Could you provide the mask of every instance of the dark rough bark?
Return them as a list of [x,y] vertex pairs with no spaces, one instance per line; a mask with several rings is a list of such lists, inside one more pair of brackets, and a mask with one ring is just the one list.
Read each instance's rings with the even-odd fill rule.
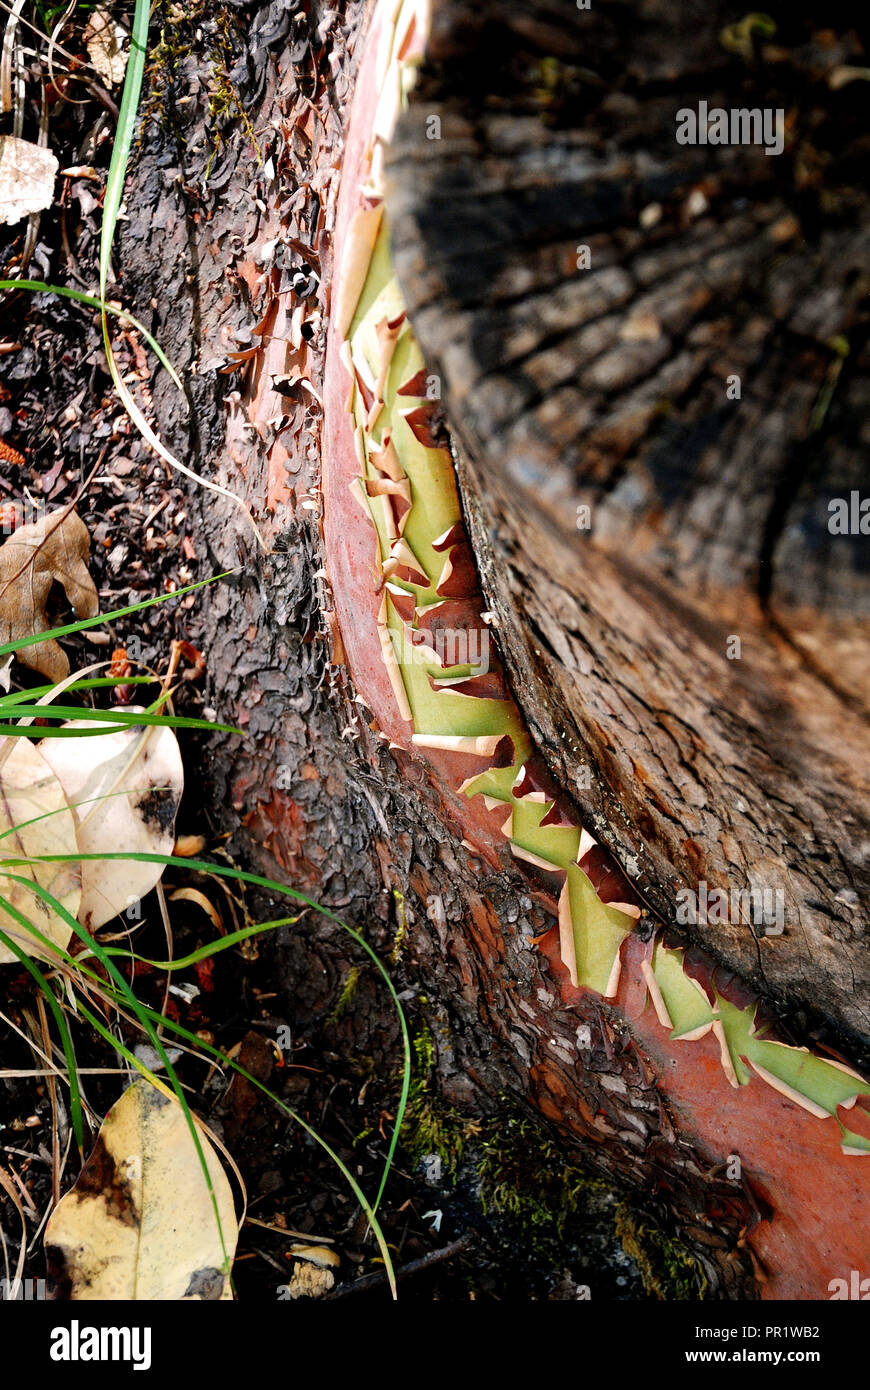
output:
[[[781,408],[764,484],[744,497],[746,516],[783,509],[786,442],[804,429],[831,363],[814,329],[784,326],[759,350],[747,309],[774,228],[789,211],[783,192],[762,187],[756,204],[663,234],[647,249],[649,285],[689,260],[689,246],[709,265],[703,237],[721,241],[727,269],[692,316],[693,280],[649,309],[660,324],[672,312],[665,357],[636,369],[669,373],[651,397],[675,398],[669,416],[632,399],[625,349],[615,346],[613,390],[602,380],[597,449],[594,538],[572,533],[576,490],[570,424],[588,394],[558,333],[584,315],[619,344],[620,324],[640,306],[638,282],[618,289],[623,246],[642,262],[638,233],[611,230],[627,212],[698,181],[697,171],[634,175],[630,159],[599,179],[596,254],[615,271],[600,289],[615,307],[584,305],[587,281],[567,278],[561,256],[588,235],[555,233],[538,254],[531,235],[511,333],[529,330],[517,348],[497,307],[518,274],[507,262],[501,282],[485,246],[508,258],[512,195],[465,246],[466,274],[491,322],[476,324],[459,293],[428,292],[414,260],[473,232],[460,200],[436,199],[419,162],[420,132],[409,117],[397,155],[398,248],[422,341],[443,373],[451,419],[474,465],[468,488],[472,528],[526,716],[558,775],[572,788],[583,761],[594,767],[593,792],[575,791],[594,832],[640,869],[632,879],[666,916],[679,882],[725,882],[745,865],[800,900],[800,929],[761,944],[737,928],[719,928],[711,946],[777,999],[811,1003],[861,1033],[866,960],[842,890],[859,881],[866,813],[851,790],[862,771],[859,755],[832,748],[836,736],[866,746],[856,700],[808,667],[769,621],[780,580],[759,597],[750,565],[733,591],[734,618],[688,501],[716,509],[714,454],[747,467],[721,403],[714,409],[711,363],[742,330],[745,383],[759,351],[757,420],[741,427],[748,441],[764,419],[769,381],[788,387],[795,340],[809,363]],[[318,408],[304,388],[284,396],[271,385],[298,358],[288,345],[292,270],[307,259],[319,276],[318,301],[328,310],[331,220],[359,7],[294,16],[279,3],[252,7],[251,41],[232,74],[261,147],[261,164],[244,129],[231,129],[207,176],[208,65],[197,51],[187,57],[176,95],[196,98],[144,126],[120,248],[123,287],[133,310],[146,317],[189,382],[189,418],[162,382],[153,391],[159,426],[189,465],[246,495],[273,545],[263,560],[227,500],[190,489],[204,571],[245,561],[240,574],[210,592],[191,633],[207,654],[214,707],[247,730],[248,739],[211,743],[203,780],[237,850],[363,927],[385,953],[402,923],[395,892],[402,896],[408,930],[398,972],[425,988],[444,1098],[470,1112],[493,1110],[504,1093],[528,1099],[613,1178],[657,1195],[703,1264],[714,1295],[752,1297],[756,1286],[738,1233],[758,1215],[748,1188],[724,1182],[663,1102],[651,1067],[609,1005],[590,997],[560,1005],[546,962],[528,943],[551,923],[519,874],[489,872],[467,854],[444,819],[441,795],[410,756],[388,751],[371,730],[342,669],[331,665],[318,510]],[[500,437],[499,393],[454,396],[463,371],[489,370],[496,348],[534,355],[541,333],[559,349],[535,388],[549,404],[543,456],[554,494],[544,498],[526,438]],[[629,522],[641,534],[650,509],[628,520],[618,492],[664,457],[663,421],[678,431],[698,432],[713,487],[679,488],[644,544],[631,539],[632,569],[621,555]],[[344,945],[329,928],[315,927],[281,944],[279,979],[301,1022],[328,1009],[346,965]],[[443,141],[433,143],[433,176],[450,186],[450,158],[488,154],[489,116],[476,112],[469,147],[451,134],[453,94],[444,69]],[[354,1014],[355,1046],[392,1065],[396,1033],[373,991]],[[709,60],[709,35],[680,23],[668,65],[691,72]],[[816,611],[827,621],[860,591],[861,572],[837,595],[831,572],[815,566]],[[835,282],[824,334],[850,327],[858,298]],[[546,39],[567,69],[578,60],[563,8]],[[860,391],[860,371],[848,366],[825,421],[851,419],[839,389]],[[770,173],[748,157],[727,171],[744,190]],[[725,665],[721,644],[728,631],[744,634],[745,661]],[[323,334],[316,330],[306,367],[316,391],[321,383]],[[261,347],[236,376],[218,374],[231,350]],[[601,91],[585,56],[579,85],[593,114]],[[651,87],[636,96],[637,149],[646,138]],[[535,393],[511,385],[521,430]],[[558,67],[545,80],[571,97],[575,77]],[[576,1032],[586,1022],[594,1045],[578,1067]],[[779,520],[762,531],[761,559],[776,551]],[[670,552],[679,542],[698,558],[677,573]],[[622,448],[601,430],[612,405]],[[735,563],[743,554],[740,525],[728,535]],[[424,86],[417,118],[438,109]],[[498,138],[517,142],[515,112]],[[623,60],[615,37],[609,43],[614,72]],[[804,831],[816,836],[815,857],[805,855]],[[448,205],[459,224],[437,230]],[[528,150],[538,149],[533,102]],[[654,29],[642,51],[660,52]],[[457,358],[444,337],[452,320]]]
[[[852,11],[831,6],[821,35],[811,6],[774,6],[775,37],[721,35],[744,11],[727,3],[602,0],[587,11],[537,0],[519,7],[436,0],[429,60],[392,146],[390,206],[397,266],[425,357],[440,374],[447,415],[466,456],[465,489],[475,547],[511,674],[540,747],[599,839],[613,849],[635,886],[664,920],[673,920],[677,891],[698,885],[783,891],[786,932],[757,939],[747,924],[698,925],[696,939],[784,1009],[833,1019],[858,1042],[870,1036],[866,903],[870,877],[869,582],[867,536],[830,534],[828,502],[867,485],[865,420],[870,395],[867,302],[868,201],[857,172],[869,139],[857,82],[843,82],[843,68],[866,59]],[[711,107],[782,108],[787,144],[776,158],[755,147],[677,145],[675,112],[703,100]],[[579,506],[591,507],[591,530],[577,530]],[[730,375],[741,377],[741,399],[725,396]],[[728,660],[728,640],[740,636],[741,659]],[[580,247],[590,248],[590,269],[577,268]]]

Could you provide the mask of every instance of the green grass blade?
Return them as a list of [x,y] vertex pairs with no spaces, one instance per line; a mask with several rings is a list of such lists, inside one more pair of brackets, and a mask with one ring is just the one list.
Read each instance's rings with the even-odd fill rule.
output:
[[[173,971],[190,967],[254,936],[288,925],[293,925],[298,921],[298,917],[285,917],[238,930],[197,949],[188,955],[174,960],[154,960],[141,956],[122,947],[105,947],[107,954],[144,964],[158,970]],[[81,960],[86,958],[88,952],[83,952],[76,959]]]
[[[64,694],[103,688],[112,688],[122,685],[140,685],[157,683],[160,678],[154,675],[147,676],[107,677],[79,680],[66,687]],[[57,685],[44,685],[0,695],[0,718],[8,706],[14,706],[31,700],[35,701],[55,690]]]
[[[103,727],[88,729],[71,729],[66,727],[0,725],[0,738],[22,738],[39,741],[45,738],[75,738],[84,739],[92,737],[102,737],[116,732],[128,726],[124,724],[108,725]],[[208,725],[209,729],[216,726]]]
[[[27,290],[33,292],[47,293],[81,302],[99,310],[101,309],[101,299],[97,296],[68,287],[30,280],[0,279],[0,290]],[[159,344],[145,327],[132,313],[107,303],[105,307],[109,313],[130,323],[144,338],[181,393],[184,400],[184,387],[175,369]]]
[[233,570],[229,570],[191,584],[169,593],[163,594],[89,618],[62,625],[31,636],[0,644],[0,657],[16,652],[26,647],[98,626],[128,615],[139,612],[146,608],[181,597],[238,572]]
[[[196,1125],[179,1080],[158,1033],[152,1027],[146,1013],[130,987],[100,945],[55,897],[34,880],[3,871],[3,876],[33,892],[55,912],[90,949],[110,975],[126,1005],[135,1015],[152,1046],[160,1057],[177,1100],[183,1111],[203,1173],[216,1221],[225,1261],[225,1272],[229,1278],[231,1271],[231,1264],[226,1248],[216,1195]],[[53,953],[60,953],[60,949],[25,918],[23,923],[33,936]],[[62,954],[75,969],[75,960],[63,949]],[[114,1039],[115,1048],[120,1049],[123,1045]]]
[[[394,1298],[396,1294],[395,1276],[388,1247],[373,1206],[369,1203],[356,1180],[336,1152],[301,1116],[232,1059],[170,1019],[140,1003],[105,951],[50,893],[32,880],[5,871],[4,876],[34,892],[61,916],[109,972],[116,988],[63,949],[52,942],[21,914],[13,913],[42,945],[99,984],[101,988],[134,1012],[139,1024],[160,1056],[177,1098],[184,1111],[206,1179],[226,1256],[216,1199],[194,1122],[180,1083],[158,1035],[150,1021],[183,1037],[227,1065],[255,1086],[307,1132],[323,1148],[345,1178],[365,1213],[379,1245]],[[89,1020],[112,1045],[130,1059],[139,1071],[153,1079],[141,1063],[130,1054],[115,1037],[90,1015]],[[382,972],[386,973],[372,950],[351,927],[341,924],[364,945]],[[40,860],[69,861],[73,856],[40,856]],[[275,885],[278,891],[298,896],[294,891]],[[86,1017],[90,1012],[79,1002],[78,1006]],[[402,1008],[395,991],[391,989],[400,1012]],[[82,858],[103,859],[111,856],[81,856]],[[129,859],[141,856],[121,855],[116,857]],[[242,877],[241,871],[234,871],[230,876]],[[3,868],[11,862],[3,860]],[[331,916],[327,909],[319,909]]]
[[[0,928],[0,942],[15,955],[32,976],[44,997],[57,1025],[67,1066],[70,1095],[71,1122],[79,1153],[83,1155],[84,1143],[83,1117],[77,1067],[71,1036],[66,1020],[50,985],[33,961],[17,943]],[[0,907],[23,927],[30,927],[28,919],[7,900],[0,895]]]
[[331,911],[299,891],[262,876],[196,859],[178,860],[171,856],[143,852],[79,855],[39,855],[30,859],[19,857],[0,861],[0,866],[38,862],[83,862],[88,860],[102,862],[114,860],[154,863],[177,866],[181,861],[187,869],[250,884],[302,903],[338,926],[366,952],[383,978],[397,1013],[402,1036],[403,1064],[401,1093],[379,1190],[373,1207],[377,1211],[393,1161],[407,1105],[411,1076],[411,1049],[405,1014],[389,973],[374,950],[361,934]]
[[130,43],[121,102],[104,198],[100,253],[100,301],[104,316],[106,307],[105,302],[112,245],[123,193],[123,186],[135,125],[146,59],[150,9],[149,0],[136,0]]
[[[238,728],[192,717],[149,713],[145,711],[137,712],[125,709],[107,710],[52,704],[17,705],[14,718],[47,718],[111,724],[114,730],[125,727],[154,726],[218,731],[244,736],[243,731]],[[14,727],[2,727],[0,731],[0,737],[15,733]],[[46,731],[39,727],[36,731],[37,737]]]

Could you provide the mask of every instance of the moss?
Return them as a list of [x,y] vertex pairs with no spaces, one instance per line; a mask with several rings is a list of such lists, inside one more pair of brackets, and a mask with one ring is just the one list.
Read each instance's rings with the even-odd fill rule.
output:
[[356,992],[363,967],[355,964],[349,971],[341,990],[338,1001],[327,1019],[328,1025],[333,1025],[339,1021],[347,1010],[353,999]]
[[488,1124],[477,1169],[483,1211],[505,1215],[513,1221],[533,1252],[539,1254],[553,1239],[562,1240],[566,1221],[586,1208],[591,1194],[607,1192],[607,1184],[567,1157],[564,1150],[535,1118],[510,1107]]
[[435,1060],[435,1042],[428,1025],[423,1021],[412,1041],[414,1061],[406,1115],[402,1131],[402,1144],[416,1163],[426,1155],[435,1154],[441,1160],[442,1173],[450,1182],[454,1182],[468,1141],[481,1133],[480,1123],[465,1118],[455,1108],[444,1103],[432,1089]]
[[700,1262],[680,1240],[668,1234],[658,1219],[623,1200],[614,1208],[614,1186],[578,1162],[543,1123],[505,1096],[496,1115],[482,1122],[471,1121],[433,1094],[436,1043],[425,1021],[413,1039],[414,1069],[403,1136],[404,1147],[416,1161],[433,1152],[440,1157],[444,1176],[454,1183],[463,1157],[473,1157],[482,1212],[504,1218],[535,1259],[553,1260],[555,1249],[569,1237],[566,1228],[572,1216],[592,1221],[594,1228],[612,1230],[626,1254],[634,1261],[648,1297],[671,1301],[699,1301],[707,1295],[708,1283]]
[[685,1246],[666,1233],[658,1222],[647,1214],[636,1211],[628,1203],[622,1202],[615,1213],[615,1228],[625,1251],[636,1262],[646,1293],[651,1297],[666,1301],[698,1301],[705,1297],[708,1285],[701,1265]]
[[396,910],[397,924],[392,947],[389,959],[392,964],[398,964],[407,931],[407,919],[404,895],[394,887],[392,891]]
[[434,1039],[428,1026],[424,1021],[412,1041],[416,1069],[428,1086],[428,1080],[435,1064],[435,1050]]
[[229,5],[213,4],[211,0],[192,0],[186,5],[164,0],[157,12],[160,24],[158,41],[152,46],[147,71],[151,93],[143,111],[149,119],[157,119],[179,139],[183,139],[174,112],[173,86],[181,66],[194,52],[205,51],[209,67],[207,90],[208,104],[208,124],[213,147],[206,171],[206,179],[215,158],[225,142],[225,128],[236,120],[243,125],[260,163],[262,158],[253,128],[238,91],[228,77],[243,42],[242,20]]

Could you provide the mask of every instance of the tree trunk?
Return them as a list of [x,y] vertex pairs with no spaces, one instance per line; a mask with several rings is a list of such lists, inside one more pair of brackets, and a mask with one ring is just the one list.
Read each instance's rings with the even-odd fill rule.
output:
[[[749,51],[738,56],[722,41],[734,7],[606,3],[585,11],[539,3],[524,7],[436,5],[430,63],[392,145],[394,254],[426,360],[441,374],[448,417],[466,452],[476,550],[516,688],[524,691],[539,745],[562,784],[574,788],[585,822],[621,859],[645,899],[668,921],[686,885],[779,889],[785,896],[786,932],[757,942],[742,926],[699,924],[697,938],[745,978],[795,1008],[819,1011],[868,1041],[870,958],[856,905],[868,892],[870,734],[868,727],[870,588],[865,535],[829,533],[829,501],[848,497],[868,477],[858,444],[870,393],[866,298],[870,220],[856,160],[867,135],[853,86],[835,86],[845,50],[808,42],[810,8],[774,7],[777,45],[744,35]],[[772,158],[763,147],[677,145],[674,113],[702,101],[711,108],[781,109],[786,149]],[[582,246],[589,247],[590,269],[577,269]],[[434,115],[442,139],[426,139]]]
[[[505,1093],[529,1103],[612,1179],[655,1197],[721,1297],[826,1297],[829,1278],[861,1262],[861,1159],[841,1153],[838,1128],[762,1083],[730,1087],[713,1034],[693,1044],[670,1039],[645,1000],[654,931],[673,922],[680,889],[756,886],[783,892],[786,931],[760,937],[740,921],[679,927],[695,977],[739,1006],[760,995],[788,1039],[866,1066],[868,957],[856,905],[868,879],[866,635],[870,596],[860,537],[828,534],[825,503],[858,487],[856,443],[866,391],[866,198],[853,188],[855,86],[825,85],[835,65],[855,63],[849,36],[815,48],[797,18],[784,21],[781,50],[741,30],[730,51],[716,37],[734,15],[725,5],[597,4],[588,12],[530,2],[514,7],[436,3],[428,60],[390,146],[387,215],[411,324],[440,388],[458,459],[461,499],[493,631],[549,795],[603,846],[586,862],[605,901],[640,899],[643,914],[625,946],[620,989],[608,997],[568,981],[554,931],[560,890],[552,875],[513,857],[491,814],[456,792],[478,765],[420,748],[392,698],[379,651],[373,527],[344,500],[356,469],[335,308],[372,121],[375,34],[388,21],[360,5],[292,12],[278,0],[251,7],[250,41],[228,78],[247,117],[208,137],[209,55],[194,49],[158,95],[162,119],[144,123],[120,246],[124,293],[189,381],[186,419],[165,382],[154,382],[155,414],[165,438],[195,471],[245,495],[270,543],[264,558],[229,500],[192,487],[189,495],[211,568],[241,568],[197,609],[215,708],[249,735],[212,745],[204,781],[240,852],[364,928],[383,953],[404,935],[399,971],[425,988],[443,1099],[470,1114],[491,1111]],[[677,145],[673,113],[703,98],[711,105],[784,108],[786,152]],[[342,947],[326,929],[282,945],[279,968],[303,1018],[318,1013],[342,969]],[[389,1057],[396,1039],[374,1001],[357,1019],[359,1047]],[[725,378],[737,374],[743,394],[727,400]]]

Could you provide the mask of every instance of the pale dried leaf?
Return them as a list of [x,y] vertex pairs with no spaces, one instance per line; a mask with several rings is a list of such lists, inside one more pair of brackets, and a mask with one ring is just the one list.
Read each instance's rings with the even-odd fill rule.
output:
[[52,152],[34,143],[14,136],[0,136],[0,224],[12,225],[31,214],[48,208],[53,200],[55,179],[58,168],[58,161]]
[[[112,852],[173,854],[174,822],[183,789],[183,765],[173,730],[158,726],[128,727],[98,738],[45,740],[39,748],[58,777],[74,814],[79,847],[81,854],[103,854]],[[79,919],[91,932],[131,906],[155,886],[164,871],[161,864],[109,860],[83,862]],[[65,728],[94,729],[94,724],[86,720],[69,722]]]
[[212,1301],[232,1298],[223,1252],[232,1261],[238,1234],[230,1183],[202,1128],[199,1134],[220,1216],[220,1231],[202,1167],[181,1106],[168,1094],[142,1079],[129,1087],[106,1116],[92,1153],[76,1183],[53,1211],[46,1229],[45,1246],[50,1275],[68,1288],[71,1300],[163,1300]]
[[[62,586],[79,619],[95,616],[99,610],[98,594],[86,566],[91,544],[87,528],[75,512],[54,511],[34,523],[20,527],[0,547],[0,643],[15,642],[48,630],[52,625],[47,617],[46,606],[54,582]],[[51,640],[22,648],[16,655],[20,663],[37,671],[51,682],[61,681],[70,673],[68,658],[57,642]]]
[[115,21],[105,7],[97,6],[90,19],[84,33],[88,55],[95,69],[110,87],[118,84],[123,80],[126,68],[128,36],[124,28]]
[[[75,855],[78,851],[74,820],[60,783],[38,748],[25,738],[18,738],[0,767],[0,858],[9,859],[61,854]],[[69,925],[29,887],[15,882],[0,870],[0,894],[50,940],[65,949],[73,932]],[[80,866],[76,862],[9,865],[9,873],[26,877],[48,892],[75,918],[79,909],[81,893]],[[6,912],[0,909],[0,928],[32,956],[51,959],[52,954]],[[0,964],[17,963],[17,956],[0,943]]]

